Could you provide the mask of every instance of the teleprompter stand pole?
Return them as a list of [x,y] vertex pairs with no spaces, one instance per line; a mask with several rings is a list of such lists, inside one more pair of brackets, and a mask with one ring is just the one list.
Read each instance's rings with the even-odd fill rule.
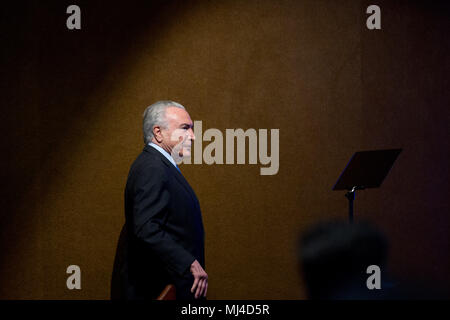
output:
[[353,187],[352,189],[348,191],[345,195],[349,202],[349,222],[352,223],[353,223],[353,216],[354,202],[356,190],[356,187]]

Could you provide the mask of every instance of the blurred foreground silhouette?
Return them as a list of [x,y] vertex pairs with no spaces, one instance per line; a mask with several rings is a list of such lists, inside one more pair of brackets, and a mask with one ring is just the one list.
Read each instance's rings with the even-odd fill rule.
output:
[[[300,267],[306,285],[308,297],[312,299],[361,299],[365,300],[380,299],[444,299],[444,294],[438,294],[436,290],[430,290],[429,286],[400,283],[391,276],[388,271],[388,241],[384,234],[374,226],[366,222],[350,223],[346,221],[330,221],[317,224],[299,237],[299,259]],[[369,289],[367,282],[374,272],[367,272],[367,268],[372,265],[378,266],[380,270],[380,289]]]

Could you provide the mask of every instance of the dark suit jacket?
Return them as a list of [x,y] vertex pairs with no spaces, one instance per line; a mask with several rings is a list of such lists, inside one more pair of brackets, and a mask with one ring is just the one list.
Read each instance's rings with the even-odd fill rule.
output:
[[147,145],[132,165],[128,177],[125,192],[125,217],[126,221],[120,237],[115,260],[111,290],[111,298],[134,299],[155,299],[168,283],[176,284],[177,298],[184,299],[192,299],[190,289],[193,283],[193,278],[190,272],[190,266],[195,259],[205,268],[204,255],[204,231],[199,203],[193,190],[178,169],[157,150]]

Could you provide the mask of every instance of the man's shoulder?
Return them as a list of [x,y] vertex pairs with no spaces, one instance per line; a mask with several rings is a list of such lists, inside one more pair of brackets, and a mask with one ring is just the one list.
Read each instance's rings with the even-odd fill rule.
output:
[[140,153],[132,164],[130,169],[139,169],[152,167],[155,168],[160,168],[164,166],[164,164],[162,160],[161,162],[161,157],[156,153],[146,148]]
[[150,175],[154,176],[167,177],[170,173],[167,167],[162,158],[162,157],[157,150],[152,150],[152,146],[144,149],[137,157],[131,166],[129,174],[130,176],[137,175]]

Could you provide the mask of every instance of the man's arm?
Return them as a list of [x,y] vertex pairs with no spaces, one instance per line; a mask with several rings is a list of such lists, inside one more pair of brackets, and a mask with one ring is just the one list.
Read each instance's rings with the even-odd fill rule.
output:
[[133,229],[136,236],[147,243],[153,252],[160,257],[167,267],[182,276],[190,267],[195,260],[195,258],[172,238],[164,229],[164,224],[167,218],[167,209],[170,199],[170,194],[165,186],[166,179],[165,172],[159,168],[151,168],[147,167],[135,177],[134,192],[134,201],[133,218],[134,222]]

